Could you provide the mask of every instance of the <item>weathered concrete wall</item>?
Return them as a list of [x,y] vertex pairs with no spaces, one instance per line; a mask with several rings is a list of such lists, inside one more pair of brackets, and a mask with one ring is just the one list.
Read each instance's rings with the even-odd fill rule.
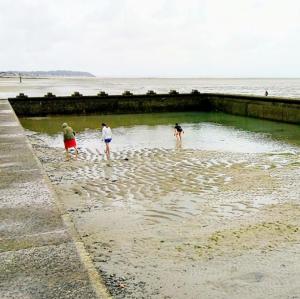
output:
[[174,94],[118,95],[109,96],[105,95],[93,96],[83,96],[81,95],[65,97],[46,96],[44,97],[29,97],[23,96],[15,98],[10,98],[9,100],[18,116],[41,116],[57,114],[85,114],[100,113],[104,114],[117,113],[137,113],[160,112],[208,111],[220,111],[232,114],[293,123],[300,123],[300,99],[279,98],[252,96],[201,93],[196,92],[188,94],[178,94]]
[[16,98],[10,98],[9,100],[18,116],[39,116],[55,114],[81,114],[102,113],[106,114],[113,113],[136,113],[159,112],[193,111],[208,111],[212,109],[207,102],[203,101],[201,95],[183,94],[174,95],[164,94],[159,95],[140,95],[118,96],[93,96],[59,97],[38,97],[28,98],[24,97]]
[[293,123],[300,123],[300,99],[279,98],[251,96],[235,95],[206,94],[205,94],[203,94],[204,99],[209,102],[211,107],[215,110],[221,111],[227,113],[236,115],[252,117],[263,119]]

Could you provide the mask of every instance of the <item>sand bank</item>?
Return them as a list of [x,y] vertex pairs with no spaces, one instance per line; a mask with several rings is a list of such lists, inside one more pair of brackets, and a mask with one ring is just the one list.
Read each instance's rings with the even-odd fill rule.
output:
[[300,157],[295,153],[226,153],[204,150],[178,149],[168,150],[156,149],[125,150],[114,153],[113,161],[107,162],[98,152],[85,148],[81,149],[78,161],[64,162],[63,149],[44,146],[37,135],[31,135],[30,139],[65,209],[72,219],[96,267],[103,277],[114,298],[300,298],[300,236],[299,223]]

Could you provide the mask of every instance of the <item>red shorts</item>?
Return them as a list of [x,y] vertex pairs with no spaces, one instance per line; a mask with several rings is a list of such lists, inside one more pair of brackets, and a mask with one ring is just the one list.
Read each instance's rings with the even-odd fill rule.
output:
[[76,145],[76,140],[74,139],[69,139],[71,140],[66,140],[64,141],[65,149],[74,148],[76,148],[77,144]]

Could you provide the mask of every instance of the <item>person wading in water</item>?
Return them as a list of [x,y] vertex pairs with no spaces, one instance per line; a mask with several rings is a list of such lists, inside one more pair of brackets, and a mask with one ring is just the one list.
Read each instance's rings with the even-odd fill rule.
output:
[[183,133],[184,135],[184,132],[181,126],[177,123],[176,123],[174,128],[175,132],[174,130],[174,136],[176,136],[176,139],[180,141],[181,141],[182,135]]
[[66,153],[66,160],[67,162],[70,158],[70,156],[69,149],[74,148],[75,150],[75,158],[76,160],[78,156],[77,143],[76,145],[75,133],[71,127],[69,127],[67,123],[63,123],[62,126],[63,130],[63,134],[64,142]]
[[105,150],[106,156],[109,161],[110,157],[110,143],[112,140],[112,133],[111,128],[104,123],[102,123],[102,142],[103,140],[106,146],[106,148]]

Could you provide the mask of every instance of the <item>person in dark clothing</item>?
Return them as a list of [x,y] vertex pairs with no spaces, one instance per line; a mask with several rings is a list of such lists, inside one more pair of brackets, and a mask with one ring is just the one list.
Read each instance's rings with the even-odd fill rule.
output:
[[183,133],[184,135],[184,132],[181,126],[177,123],[176,122],[174,129],[174,136],[175,136],[177,140],[181,141],[182,135]]

